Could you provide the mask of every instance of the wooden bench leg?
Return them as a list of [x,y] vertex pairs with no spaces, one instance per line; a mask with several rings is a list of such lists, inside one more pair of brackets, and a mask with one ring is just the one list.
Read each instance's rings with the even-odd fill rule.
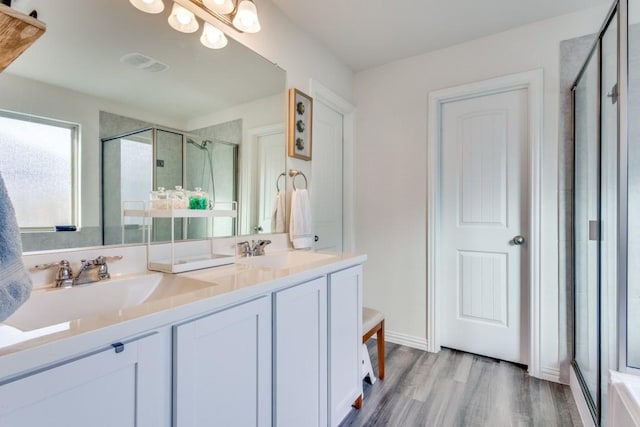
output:
[[385,362],[385,350],[384,331],[385,327],[383,319],[381,322],[381,326],[377,332],[377,340],[378,362],[379,374],[378,376],[380,380],[384,380],[385,370],[384,372]]
[[362,395],[359,395],[356,401],[354,402],[353,407],[359,410],[363,407],[362,406],[363,399]]

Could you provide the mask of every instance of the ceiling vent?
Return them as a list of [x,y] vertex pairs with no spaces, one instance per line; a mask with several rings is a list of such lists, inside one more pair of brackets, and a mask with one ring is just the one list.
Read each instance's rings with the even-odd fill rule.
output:
[[145,55],[140,53],[135,52],[133,53],[127,54],[120,58],[120,62],[124,63],[139,69],[151,72],[160,72],[165,70],[169,68],[169,66],[165,64],[154,58]]

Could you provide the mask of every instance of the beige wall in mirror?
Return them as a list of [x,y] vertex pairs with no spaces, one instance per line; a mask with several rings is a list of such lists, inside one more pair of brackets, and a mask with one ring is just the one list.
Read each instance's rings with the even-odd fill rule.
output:
[[[285,71],[234,40],[221,50],[210,50],[199,43],[199,33],[187,34],[176,32],[167,25],[165,16],[148,15],[137,10],[126,1],[34,0],[32,6],[47,25],[47,33],[0,75],[0,116],[41,121],[53,120],[76,126],[78,131],[77,170],[70,183],[40,182],[38,171],[48,166],[32,160],[40,158],[21,149],[19,137],[0,137],[1,151],[25,165],[23,172],[34,177],[34,191],[12,190],[28,197],[69,185],[76,193],[78,204],[69,203],[68,209],[75,214],[72,225],[78,225],[77,232],[36,230],[23,233],[23,250],[33,251],[123,243],[119,214],[123,198],[146,198],[153,187],[181,185],[188,189],[200,187],[216,200],[227,201],[231,198],[239,202],[238,233],[271,232],[269,219],[279,174],[286,170],[284,118],[286,78]],[[18,213],[19,218],[50,209],[41,198]],[[135,224],[127,224],[124,243],[136,243]],[[202,238],[195,229],[184,231],[183,238]],[[234,231],[228,227],[222,227],[221,236]],[[156,235],[158,241],[168,236]]]

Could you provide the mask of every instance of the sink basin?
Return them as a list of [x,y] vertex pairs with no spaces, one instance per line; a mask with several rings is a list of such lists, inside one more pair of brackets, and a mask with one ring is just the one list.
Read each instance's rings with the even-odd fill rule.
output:
[[14,314],[4,321],[4,325],[8,325],[23,331],[29,331],[85,317],[90,317],[103,315],[132,307],[154,300],[162,299],[186,292],[212,286],[212,284],[184,277],[165,275],[161,273],[145,273],[126,276],[69,288],[51,288],[34,291],[29,299]]
[[237,259],[237,264],[242,264],[277,269],[283,269],[292,268],[316,262],[329,260],[337,256],[333,254],[305,251],[288,251],[286,252],[273,253],[260,256],[242,258]]

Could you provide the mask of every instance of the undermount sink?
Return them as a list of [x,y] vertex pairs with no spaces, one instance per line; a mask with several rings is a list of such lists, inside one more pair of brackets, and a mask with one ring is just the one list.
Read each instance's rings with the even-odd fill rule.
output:
[[316,262],[329,260],[335,258],[335,254],[322,253],[307,251],[288,251],[286,252],[272,253],[260,256],[247,257],[238,259],[237,263],[242,264],[277,269],[295,268],[296,267]]
[[212,286],[212,284],[185,277],[165,275],[161,273],[146,273],[125,276],[79,286],[67,288],[50,288],[33,291],[30,298],[11,316],[3,323],[23,331],[30,331],[41,328],[86,317],[99,316],[140,305],[153,300],[157,300]]

